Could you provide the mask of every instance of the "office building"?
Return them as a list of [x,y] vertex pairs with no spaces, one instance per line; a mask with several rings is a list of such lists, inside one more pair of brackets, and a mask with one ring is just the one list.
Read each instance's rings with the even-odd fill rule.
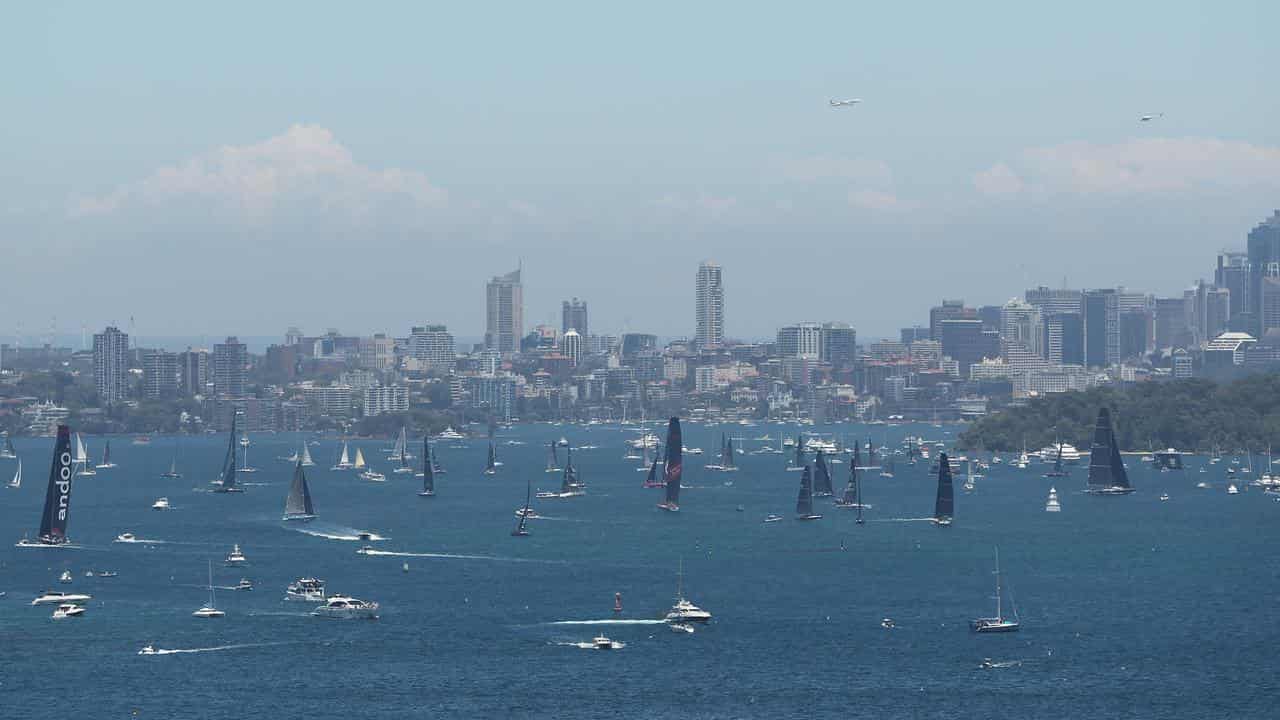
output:
[[391,368],[394,361],[394,340],[385,334],[378,333],[370,337],[361,337],[359,340],[357,360],[359,367],[379,372],[384,371]]
[[827,322],[822,325],[820,341],[820,359],[830,364],[837,369],[853,367],[856,360],[856,331],[849,324],[840,322]]
[[1119,313],[1120,348],[1120,358],[1124,360],[1143,357],[1147,352],[1150,344],[1151,315],[1145,311],[1127,311]]
[[246,380],[248,364],[247,347],[235,337],[228,337],[224,343],[215,344],[212,357],[214,390],[215,395],[239,397],[246,395]]
[[716,348],[724,343],[724,292],[721,267],[713,263],[703,261],[698,268],[695,285],[695,319],[696,325],[695,340],[700,348]]
[[570,330],[576,330],[580,336],[585,337],[589,334],[587,304],[585,300],[580,300],[576,297],[571,300],[562,301],[562,324],[561,333],[566,333]]
[[1214,285],[1227,291],[1229,296],[1228,325],[1234,329],[1247,327],[1253,319],[1252,311],[1249,258],[1247,252],[1229,251],[1224,250],[1218,254],[1214,278]]
[[1082,313],[1082,292],[1078,290],[1060,289],[1052,289],[1041,286],[1034,289],[1025,290],[1024,298],[1027,303],[1039,309],[1043,318],[1055,314]]
[[657,350],[657,339],[655,335],[644,333],[623,333],[620,339],[620,353],[623,359],[629,362],[639,353]]
[[110,405],[124,400],[128,393],[128,377],[129,335],[110,325],[101,333],[95,334],[93,338],[93,373],[96,390],[101,403],[105,405]]
[[1263,324],[1262,315],[1262,291],[1263,277],[1280,277],[1280,210],[1276,210],[1271,217],[1265,220],[1250,231],[1247,238],[1247,273],[1250,280],[1248,294],[1249,306],[1253,314],[1253,326],[1246,331],[1257,337],[1262,335],[1259,325]]
[[1084,365],[1084,357],[1083,319],[1078,311],[1068,313],[1054,313],[1045,317],[1042,323],[1043,327],[1042,353],[1045,360],[1054,365]]
[[1191,331],[1187,321],[1186,301],[1183,297],[1155,298],[1154,337],[1155,345],[1158,349],[1188,347],[1191,343]]
[[520,269],[504,275],[493,277],[486,286],[486,321],[485,348],[502,353],[515,353],[519,351],[520,342],[523,335],[523,294]]
[[180,386],[179,354],[160,351],[146,353],[143,358],[143,386],[144,396],[150,399],[169,397],[177,394]]
[[1280,328],[1280,275],[1262,277],[1259,289],[1260,304],[1259,308],[1261,327],[1264,335],[1271,330]]
[[946,320],[955,319],[978,319],[976,310],[964,307],[964,300],[943,300],[942,305],[931,308],[930,313],[930,339],[941,341],[941,323]]
[[1120,358],[1119,335],[1118,294],[1114,289],[1085,290],[1083,297],[1084,345],[1085,365],[1089,367],[1105,367],[1118,363]]
[[1032,353],[1040,354],[1042,334],[1040,310],[1027,302],[1014,298],[1000,308],[998,327],[1002,342],[1008,345],[1017,345]]
[[900,341],[905,345],[909,345],[918,340],[932,340],[930,328],[924,326],[916,325],[914,326],[900,329]]
[[782,357],[804,357],[816,360],[822,356],[822,327],[818,323],[810,322],[805,322],[780,328],[777,332],[777,354]]
[[963,377],[968,377],[970,365],[980,362],[985,356],[993,358],[999,355],[999,337],[997,332],[983,330],[982,321],[976,318],[970,319],[952,319],[942,320],[940,326],[942,353],[958,363],[958,372]]

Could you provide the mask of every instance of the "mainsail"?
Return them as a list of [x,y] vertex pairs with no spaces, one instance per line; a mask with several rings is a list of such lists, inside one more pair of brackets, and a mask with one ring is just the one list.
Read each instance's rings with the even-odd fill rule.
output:
[[424,435],[423,448],[424,470],[423,475],[424,479],[423,484],[423,488],[419,495],[428,496],[434,495],[434,473],[433,460],[428,438]]
[[823,453],[819,451],[816,455],[814,478],[813,493],[818,496],[831,496],[833,493],[833,486],[829,471]]
[[726,436],[722,434],[721,466],[725,469],[730,469],[735,467],[735,461],[732,440]]
[[661,487],[664,485],[657,480],[656,474],[659,461],[657,457],[655,457],[650,465],[643,487],[648,488]]
[[804,458],[803,444],[801,436],[797,435],[795,445],[795,452],[792,467],[805,467]]
[[81,435],[76,432],[76,451],[74,459],[74,463],[87,464],[89,460],[86,448],[82,441]]
[[796,514],[800,517],[804,517],[813,515],[813,499],[812,477],[810,468],[806,466],[802,473],[796,507]]
[[487,474],[492,474],[496,473],[496,449],[491,439],[489,445],[486,466],[484,472]]
[[950,524],[954,510],[954,493],[950,461],[946,453],[939,453],[938,485],[935,506],[934,520],[941,524]]
[[362,453],[362,449],[358,447],[356,453],[353,469],[361,470],[366,467],[366,462]]
[[1112,493],[1120,493],[1132,491],[1115,437],[1108,408],[1103,407],[1099,410],[1091,449],[1088,482],[1088,489],[1092,492],[1102,491]]
[[528,535],[527,526],[527,518],[531,511],[531,500],[532,496],[531,485],[531,481],[527,479],[527,488],[526,501],[519,515],[517,527],[511,532],[512,536],[524,536]]
[[581,493],[579,492],[583,486],[578,477],[577,471],[572,462],[571,447],[567,451],[566,461],[562,477],[561,494]]
[[559,465],[556,446],[556,442],[552,440],[549,444],[547,459],[547,471],[553,471],[558,469]]
[[337,465],[342,468],[350,467],[350,460],[348,450],[348,443],[344,440],[340,456]]
[[304,440],[302,443],[302,449],[300,459],[301,464],[304,466],[313,466],[314,464],[313,460],[309,451],[309,448]]
[[105,442],[104,447],[103,459],[101,465],[104,467],[110,466],[110,444],[109,440]]
[[231,492],[236,490],[237,473],[236,454],[236,419],[237,413],[233,412],[231,423],[231,430],[229,434],[229,441],[221,473],[221,485],[217,492]]
[[70,431],[68,426],[59,424],[38,540],[43,545],[61,545],[68,542],[67,531],[72,483],[73,471],[73,459],[70,448]]
[[21,487],[22,477],[22,463],[19,457],[17,464],[16,473],[8,485],[8,487],[16,489]]
[[667,441],[667,461],[665,467],[665,501],[658,506],[673,511],[680,509],[678,505],[682,472],[682,435],[678,417],[672,417],[669,422]]
[[316,517],[302,463],[300,460],[296,465],[285,507],[285,519],[310,519]]
[[859,469],[860,457],[860,450],[855,442],[854,452],[850,464],[850,475],[839,504],[848,506],[852,506],[859,503],[858,494],[859,490],[859,486],[857,473]]

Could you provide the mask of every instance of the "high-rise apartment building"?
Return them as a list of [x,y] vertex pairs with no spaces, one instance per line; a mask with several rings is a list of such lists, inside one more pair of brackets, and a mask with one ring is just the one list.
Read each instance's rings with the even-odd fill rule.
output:
[[523,294],[520,269],[504,275],[493,277],[486,286],[486,321],[485,348],[501,353],[514,353],[519,351],[523,332]]
[[457,354],[455,340],[444,325],[413,326],[408,340],[409,354],[421,363],[424,370],[434,370],[442,372],[452,372],[456,365]]
[[110,325],[101,333],[95,334],[93,340],[93,369],[95,385],[99,399],[103,404],[110,405],[125,399],[128,391],[128,373],[129,335]]
[[852,367],[856,360],[856,330],[848,324],[840,322],[827,322],[822,325],[820,343],[821,360],[829,363],[836,368]]
[[575,298],[562,302],[562,323],[561,334],[567,333],[570,329],[577,330],[580,336],[585,337],[589,334],[588,323],[588,311],[586,301]]
[[201,395],[205,393],[209,378],[209,369],[210,359],[209,352],[205,350],[194,350],[190,348],[179,355],[180,392],[185,396]]
[[1014,298],[1001,307],[998,327],[1004,347],[1016,345],[1027,351],[1038,355],[1042,355],[1041,344],[1043,332],[1041,325],[1041,314],[1038,308],[1022,300]]
[[248,365],[247,347],[234,336],[227,338],[224,343],[214,345],[212,360],[213,368],[214,393],[219,396],[240,397],[246,395],[246,381]]
[[1118,298],[1118,293],[1113,289],[1085,290],[1083,297],[1084,344],[1085,364],[1089,367],[1105,367],[1118,363],[1120,358]]
[[942,321],[956,319],[977,319],[977,313],[975,309],[964,307],[964,300],[943,300],[942,305],[931,308],[930,313],[930,339],[941,341]]
[[160,351],[156,351],[146,354],[143,358],[143,385],[144,395],[148,398],[155,398],[168,397],[176,394],[179,388],[180,378],[178,354]]
[[822,328],[820,324],[813,322],[804,322],[793,325],[781,327],[777,332],[777,354],[782,357],[804,357],[817,360],[822,356]]
[[571,364],[576,367],[580,363],[583,356],[584,346],[583,336],[575,329],[571,327],[564,334],[562,340],[562,346],[563,354],[570,359]]
[[724,339],[724,291],[722,279],[722,270],[720,266],[709,262],[702,262],[698,268],[695,285],[695,311],[696,331],[695,338],[698,345],[704,348],[712,348],[722,346]]

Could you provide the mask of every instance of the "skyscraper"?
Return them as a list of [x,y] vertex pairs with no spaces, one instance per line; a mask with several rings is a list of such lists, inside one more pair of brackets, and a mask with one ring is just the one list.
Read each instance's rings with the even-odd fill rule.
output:
[[179,358],[177,354],[161,351],[153,351],[143,357],[143,387],[145,396],[149,398],[167,397],[176,394],[179,388],[180,375],[179,370]]
[[248,360],[247,347],[235,337],[228,337],[224,343],[214,345],[212,361],[213,365],[214,389],[215,394],[220,396],[241,397],[246,394],[246,380]]
[[1085,290],[1083,297],[1084,344],[1085,364],[1089,367],[1106,367],[1118,362],[1120,358],[1118,303],[1118,293],[1113,289]]
[[209,352],[205,350],[194,350],[190,348],[179,355],[180,392],[186,396],[191,396],[204,393],[208,381],[209,363]]
[[1041,341],[1043,333],[1041,326],[1041,314],[1039,309],[1024,301],[1013,298],[1000,308],[999,331],[1005,346],[1016,345],[1029,352],[1041,355]]
[[577,366],[580,362],[583,354],[583,338],[581,334],[571,327],[563,336],[563,351],[565,356],[569,358],[573,366]]
[[724,293],[722,281],[722,271],[720,266],[709,262],[702,262],[698,269],[695,286],[696,300],[696,341],[702,348],[711,348],[721,346],[724,340]]
[[982,320],[974,319],[949,319],[941,321],[941,340],[943,354],[959,363],[959,369],[962,377],[968,376],[970,366],[981,361],[984,357],[995,358],[999,353],[999,341],[998,334],[994,332],[988,333],[983,331]]
[[575,297],[571,301],[567,300],[562,302],[562,323],[561,334],[566,333],[572,329],[577,330],[582,337],[586,337],[589,333],[587,304],[585,300],[580,300]]
[[455,369],[457,354],[455,340],[445,325],[412,326],[409,341],[409,354],[420,362],[423,369],[444,372],[451,372]]
[[941,341],[941,323],[946,320],[955,319],[977,319],[977,311],[971,308],[965,308],[963,300],[943,300],[942,305],[933,307],[930,312],[930,339]]
[[1223,251],[1218,255],[1214,278],[1215,287],[1226,289],[1229,295],[1228,325],[1234,330],[1245,332],[1250,328],[1253,318],[1249,275],[1250,265],[1247,252]]
[[1191,331],[1188,323],[1186,307],[1187,303],[1184,297],[1155,298],[1155,344],[1158,349],[1188,347],[1191,341]]
[[101,402],[108,405],[121,401],[126,397],[128,388],[127,382],[128,372],[129,336],[113,326],[109,326],[101,333],[95,334],[93,340],[93,367],[95,386]]
[[803,357],[818,360],[822,355],[822,327],[816,322],[803,322],[783,327],[777,331],[776,342],[778,355],[784,357]]
[[840,322],[827,322],[822,325],[821,350],[821,359],[837,368],[852,367],[856,358],[856,331],[849,324]]
[[486,321],[485,348],[502,353],[513,353],[519,351],[519,346],[523,333],[523,296],[521,278],[521,270],[517,269],[505,275],[493,277],[486,286]]
[[1264,277],[1280,277],[1280,210],[1276,210],[1271,217],[1265,220],[1250,231],[1247,238],[1247,272],[1250,280],[1248,294],[1249,308],[1253,315],[1252,326],[1246,331],[1258,338],[1262,333],[1262,286]]
[[1083,319],[1079,311],[1049,314],[1043,320],[1043,356],[1049,363],[1064,365],[1084,365]]

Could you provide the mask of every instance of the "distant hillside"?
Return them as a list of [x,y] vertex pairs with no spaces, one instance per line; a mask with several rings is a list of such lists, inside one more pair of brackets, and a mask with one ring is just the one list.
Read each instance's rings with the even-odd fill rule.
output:
[[1280,373],[1259,374],[1222,384],[1200,379],[1141,383],[1125,389],[1106,388],[1050,395],[988,416],[970,426],[959,438],[960,447],[1004,451],[1021,450],[1024,440],[1029,451],[1053,443],[1056,429],[1062,439],[1087,452],[1098,410],[1104,404],[1111,408],[1121,449],[1129,450],[1172,447],[1182,450],[1209,450],[1215,446],[1224,451],[1251,449],[1264,453],[1269,442],[1280,453]]

